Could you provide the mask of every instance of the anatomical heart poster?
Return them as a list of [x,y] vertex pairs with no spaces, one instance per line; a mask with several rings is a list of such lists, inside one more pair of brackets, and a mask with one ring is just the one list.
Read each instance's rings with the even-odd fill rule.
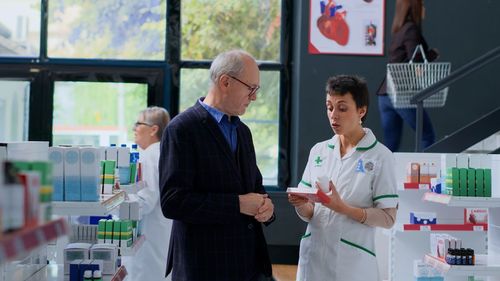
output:
[[310,23],[309,44],[308,48],[310,54],[339,54],[362,55],[383,55],[384,31],[385,0],[310,0]]

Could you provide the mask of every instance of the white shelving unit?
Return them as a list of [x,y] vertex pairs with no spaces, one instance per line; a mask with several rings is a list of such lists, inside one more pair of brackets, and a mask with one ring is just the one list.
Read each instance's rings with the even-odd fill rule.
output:
[[[465,247],[474,248],[477,256],[492,261],[500,260],[500,232],[500,209],[492,209],[500,206],[500,189],[499,183],[495,183],[495,176],[493,176],[493,198],[459,197],[429,193],[428,189],[424,186],[414,189],[404,189],[404,183],[406,179],[407,162],[433,162],[437,167],[441,167],[441,154],[427,153],[395,153],[396,161],[398,191],[400,202],[396,224],[391,233],[389,255],[389,281],[413,281],[413,260],[422,259],[430,252],[430,232],[448,233],[465,241]],[[481,266],[462,268],[452,267],[446,272],[445,281],[458,281],[467,280],[467,276],[484,276],[496,270],[491,261],[485,271]],[[485,208],[490,208],[488,225],[463,225],[464,208],[470,207]],[[436,212],[438,225],[425,225],[419,226],[409,225],[409,215],[410,211],[421,212]],[[492,167],[492,175],[500,175],[500,169]],[[499,280],[496,275],[487,280]],[[500,167],[500,158],[498,158],[498,167]]]
[[142,181],[141,181],[134,184],[125,185],[121,185],[120,184],[119,189],[127,193],[128,194],[136,194],[137,192],[145,187],[145,183]]
[[0,264],[23,257],[36,248],[45,245],[49,242],[68,233],[69,229],[64,219],[58,219],[47,223],[36,226],[23,229],[4,236],[0,238]]
[[47,249],[46,245],[52,241],[61,237],[66,236],[69,230],[65,219],[58,219],[46,223],[31,227],[25,228],[15,232],[4,235],[0,239],[0,281],[25,280],[47,265]]
[[487,255],[476,255],[475,259],[476,263],[474,266],[460,265],[450,265],[440,259],[430,255],[425,255],[424,260],[427,263],[438,269],[447,275],[452,276],[500,276],[500,261],[493,259]]
[[[64,268],[62,265],[50,264],[45,267],[30,278],[26,281],[38,281],[42,280],[51,281],[69,281],[69,275],[64,275]],[[126,279],[127,273],[125,266],[121,266],[114,275],[103,275],[102,277],[103,281],[122,281]]]
[[[500,233],[498,221],[500,220],[500,198],[458,197],[448,195],[436,194],[429,192],[424,194],[423,200],[441,204],[448,206],[461,207],[476,207],[480,208],[489,207],[489,218],[488,225],[496,235],[490,234],[488,240],[488,255],[476,255],[476,266],[463,266],[449,265],[439,259],[430,255],[426,255],[424,260],[429,264],[439,269],[448,276],[493,276],[487,280],[500,280],[500,254],[498,244],[500,244]],[[494,170],[491,174],[495,175]]]
[[52,205],[53,210],[53,214],[63,216],[105,216],[109,214],[113,210],[119,206],[125,199],[125,191],[119,191],[118,193],[112,194],[102,194],[100,200],[96,202],[83,202],[61,201],[54,201]]
[[444,204],[450,207],[461,207],[466,208],[470,207],[472,208],[476,207],[487,208],[493,208],[500,207],[500,198],[473,197],[452,196],[444,194],[438,194],[431,192],[426,192],[424,195],[423,200],[436,203]]

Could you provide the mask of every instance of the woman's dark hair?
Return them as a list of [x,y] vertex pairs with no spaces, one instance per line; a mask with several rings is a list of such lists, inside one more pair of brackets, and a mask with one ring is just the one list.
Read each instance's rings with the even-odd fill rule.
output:
[[369,100],[369,94],[366,82],[363,78],[358,76],[352,75],[338,75],[329,78],[326,84],[326,94],[331,96],[338,95],[343,96],[350,93],[352,96],[358,109],[366,106],[366,112],[362,119],[363,122],[368,114]]
[[414,22],[420,29],[422,20],[423,0],[396,0],[395,14],[393,20],[391,32],[394,33],[398,32],[406,22]]

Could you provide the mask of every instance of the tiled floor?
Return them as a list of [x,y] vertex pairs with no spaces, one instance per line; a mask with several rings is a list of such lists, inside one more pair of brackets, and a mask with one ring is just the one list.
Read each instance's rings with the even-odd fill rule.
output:
[[277,281],[295,281],[296,276],[297,266],[295,265],[290,265],[274,264],[272,265],[273,271],[273,275],[276,280]]

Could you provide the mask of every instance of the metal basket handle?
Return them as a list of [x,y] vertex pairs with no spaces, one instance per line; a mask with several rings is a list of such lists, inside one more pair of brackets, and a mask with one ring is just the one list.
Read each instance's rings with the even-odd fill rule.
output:
[[413,61],[415,57],[418,50],[420,50],[420,54],[421,53],[424,60],[424,63],[428,63],[425,53],[421,44],[417,45],[414,51],[410,61],[409,62],[410,64],[414,62]]

